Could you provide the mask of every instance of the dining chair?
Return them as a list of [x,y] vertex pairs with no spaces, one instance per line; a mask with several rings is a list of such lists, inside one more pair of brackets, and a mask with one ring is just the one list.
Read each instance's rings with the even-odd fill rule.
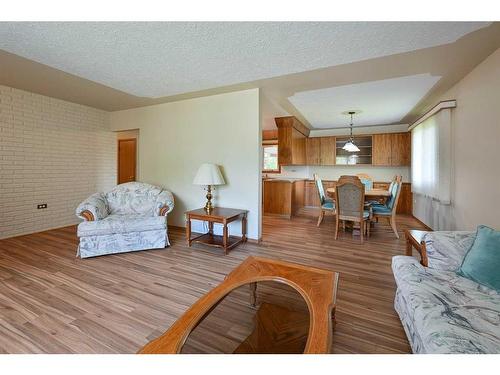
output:
[[365,191],[368,190],[372,190],[373,188],[373,178],[369,175],[365,173],[359,173],[355,176],[357,176],[365,186]]
[[399,235],[397,231],[396,222],[396,212],[402,185],[402,176],[396,176],[394,180],[391,182],[390,189],[391,195],[385,204],[376,204],[372,205],[372,209],[373,215],[377,222],[379,218],[384,218],[388,220],[391,227],[397,238],[399,239]]
[[336,216],[336,221],[335,240],[338,240],[338,233],[341,220],[355,222],[359,223],[360,227],[360,240],[363,244],[365,231],[368,237],[370,234],[370,223],[371,215],[370,210],[366,210],[364,205],[365,195],[365,187],[358,177],[354,176],[341,176],[336,186],[335,191],[336,201],[335,199],[337,213]]
[[320,213],[318,219],[317,226],[319,227],[323,219],[326,212],[330,212],[334,215],[336,214],[336,210],[335,203],[331,198],[326,197],[322,181],[317,174],[313,175],[320,202]]

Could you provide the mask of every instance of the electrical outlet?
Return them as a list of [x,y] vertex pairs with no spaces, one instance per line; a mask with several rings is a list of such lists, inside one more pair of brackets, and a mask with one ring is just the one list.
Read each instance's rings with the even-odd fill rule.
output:
[[42,203],[44,204],[39,204],[37,205],[37,209],[46,209],[47,207],[47,203]]

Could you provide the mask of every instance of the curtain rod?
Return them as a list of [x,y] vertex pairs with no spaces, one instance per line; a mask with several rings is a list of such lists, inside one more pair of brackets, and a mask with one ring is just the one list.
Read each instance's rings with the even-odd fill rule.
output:
[[456,100],[446,100],[440,102],[428,111],[408,127],[408,131],[410,131],[418,125],[420,124],[427,119],[443,109],[450,108],[455,108],[457,105]]

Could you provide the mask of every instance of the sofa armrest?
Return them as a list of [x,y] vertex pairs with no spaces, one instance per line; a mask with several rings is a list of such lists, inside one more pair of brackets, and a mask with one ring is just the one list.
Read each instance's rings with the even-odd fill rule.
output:
[[162,191],[157,197],[155,207],[155,215],[158,216],[165,216],[168,214],[173,210],[174,206],[174,198],[171,192],[166,190],[162,190]]
[[95,221],[103,219],[108,216],[108,208],[105,196],[101,193],[95,193],[82,202],[76,209],[76,215],[80,218],[86,221]]
[[472,231],[438,231],[434,232],[429,232],[422,238],[427,253],[428,265],[431,268],[448,271],[456,271],[460,266],[463,260],[463,259],[475,240],[476,232]]

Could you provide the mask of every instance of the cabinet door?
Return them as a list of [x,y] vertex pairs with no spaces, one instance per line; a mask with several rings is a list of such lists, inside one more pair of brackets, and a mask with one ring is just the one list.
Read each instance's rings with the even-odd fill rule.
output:
[[334,137],[320,137],[320,165],[335,165],[336,138]]
[[319,207],[320,205],[319,197],[316,186],[314,181],[306,181],[305,186],[305,194],[304,198],[305,200],[304,205],[308,207]]
[[396,166],[410,166],[411,144],[411,133],[407,132],[408,133],[397,133],[391,134],[392,138],[391,157],[391,165]]
[[391,134],[374,134],[372,137],[372,164],[380,166],[391,166],[391,152],[392,138]]
[[306,138],[304,135],[294,128],[292,130],[292,165],[306,165]]
[[306,141],[306,164],[309,165],[319,165],[320,163],[320,156],[321,158],[320,149],[320,138],[316,137],[312,138],[307,138]]
[[292,164],[292,127],[278,127],[278,161],[279,165],[288,165]]

